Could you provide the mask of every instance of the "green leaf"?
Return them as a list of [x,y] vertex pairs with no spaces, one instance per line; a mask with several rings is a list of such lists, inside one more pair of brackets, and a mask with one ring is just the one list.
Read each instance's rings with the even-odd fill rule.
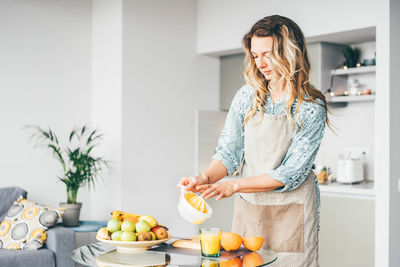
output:
[[[67,193],[67,203],[75,203],[77,194],[80,187],[84,186],[95,189],[96,181],[102,178],[102,173],[104,168],[109,169],[108,162],[101,157],[92,157],[90,154],[93,149],[98,146],[103,135],[96,130],[90,131],[88,127],[84,126],[80,128],[74,128],[69,135],[69,146],[61,146],[57,135],[48,126],[48,129],[44,129],[39,126],[28,125],[23,128],[32,131],[32,134],[30,140],[36,140],[36,143],[49,149],[57,160],[61,163],[62,169],[62,174],[56,178],[66,185]],[[79,141],[77,145],[72,141]],[[79,142],[86,140],[83,144]]]
[[94,130],[89,136],[86,143],[88,146],[92,140],[92,137],[96,134],[96,130]]

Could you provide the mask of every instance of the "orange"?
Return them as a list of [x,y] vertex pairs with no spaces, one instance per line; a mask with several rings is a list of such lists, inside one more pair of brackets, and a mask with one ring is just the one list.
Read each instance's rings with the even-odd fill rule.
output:
[[228,260],[221,260],[220,263],[220,267],[242,267],[242,261],[240,257],[238,257]]
[[193,193],[190,192],[185,194],[185,197],[189,204],[200,212],[207,213],[206,205],[205,200],[201,197]]
[[252,253],[247,254],[243,256],[243,266],[248,267],[252,267],[259,266],[265,263],[261,255],[256,252],[252,252]]
[[134,224],[138,223],[139,219],[138,221],[138,217],[133,216],[129,216],[127,217],[122,221],[130,221],[134,223]]
[[259,236],[250,236],[252,237],[247,237],[243,238],[243,244],[245,248],[252,251],[256,251],[260,249],[263,244],[264,240],[264,238]]
[[185,193],[185,197],[188,202],[189,200],[189,199],[197,195],[191,192],[187,192],[189,193]]
[[242,242],[242,237],[238,234],[231,232],[223,232],[221,238],[221,246],[227,251],[235,251],[241,246]]

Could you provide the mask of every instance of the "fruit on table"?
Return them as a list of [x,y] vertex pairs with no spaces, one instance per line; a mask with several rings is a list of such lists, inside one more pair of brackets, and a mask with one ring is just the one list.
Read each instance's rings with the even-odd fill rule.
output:
[[166,229],[163,227],[159,225],[155,227],[151,229],[151,230],[159,240],[162,239],[164,239],[168,237],[168,233]]
[[137,214],[131,213],[115,210],[111,212],[111,214],[112,218],[117,219],[121,221],[126,220],[124,219],[129,219],[133,221],[135,223],[137,223],[141,215]]
[[140,220],[135,226],[137,234],[138,233],[145,232],[149,232],[151,229],[150,224],[145,220]]
[[140,216],[139,220],[146,220],[149,224],[151,228],[152,228],[158,225],[157,221],[154,219],[155,218],[149,215],[143,215],[141,216]]
[[126,232],[122,232],[121,237],[121,241],[136,241],[137,237],[135,233],[130,231],[124,231]]
[[316,175],[318,183],[323,184],[327,182],[328,180],[328,178],[330,174],[326,167],[323,167],[321,171],[318,173],[316,173]]
[[201,197],[191,192],[189,192],[184,195],[189,204],[193,207],[199,211],[203,213],[207,213],[206,204],[205,200]]
[[107,227],[104,227],[100,229],[97,232],[96,237],[102,239],[106,240],[110,240],[111,238],[111,234],[108,230]]
[[247,254],[243,256],[242,263],[243,261],[243,266],[250,267],[260,266],[260,265],[264,264],[264,261],[262,257],[259,253],[255,252],[254,252]]
[[152,236],[152,240],[157,240],[157,238],[155,234],[151,231],[149,232]]
[[138,232],[137,239],[139,241],[150,241],[152,240],[152,236],[150,232],[140,232],[139,234]]
[[231,232],[223,232],[221,236],[221,246],[227,251],[235,251],[240,248],[240,247],[242,243],[242,237],[238,234]]
[[243,244],[245,248],[252,251],[256,251],[260,249],[262,246],[264,241],[264,237],[256,236],[249,236],[251,237],[247,237],[243,238]]
[[134,223],[135,224],[140,220],[138,218],[140,217],[126,217],[126,218],[122,220],[122,222],[126,221],[130,221]]
[[155,218],[149,215],[142,215],[115,210],[111,212],[112,219],[107,222],[107,227],[98,230],[97,237],[100,239],[118,241],[148,241],[160,239],[164,239],[168,237],[168,228],[162,225],[158,224]]
[[135,230],[135,223],[130,220],[126,219],[122,222],[121,226],[121,230],[124,231],[129,231],[134,232]]
[[121,227],[121,221],[117,219],[113,219],[115,218],[111,219],[110,219],[107,224],[107,229],[111,232],[113,232],[120,231]]
[[121,239],[122,231],[115,231],[117,232],[113,232],[111,235],[111,240],[116,241],[121,241]]

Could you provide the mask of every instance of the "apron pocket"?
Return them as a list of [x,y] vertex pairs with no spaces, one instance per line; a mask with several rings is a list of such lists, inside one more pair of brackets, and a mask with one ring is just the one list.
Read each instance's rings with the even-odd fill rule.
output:
[[243,237],[255,235],[264,237],[264,242],[263,247],[267,249],[271,249],[277,252],[304,252],[304,204],[268,205],[254,205],[246,201],[237,193],[235,200],[235,204],[232,231],[242,235]]

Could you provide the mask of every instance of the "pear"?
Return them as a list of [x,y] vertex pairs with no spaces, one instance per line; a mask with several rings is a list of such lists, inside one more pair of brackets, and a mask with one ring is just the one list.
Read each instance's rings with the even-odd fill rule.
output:
[[149,232],[151,229],[150,224],[145,220],[140,220],[135,226],[136,231],[137,233],[144,232]]

